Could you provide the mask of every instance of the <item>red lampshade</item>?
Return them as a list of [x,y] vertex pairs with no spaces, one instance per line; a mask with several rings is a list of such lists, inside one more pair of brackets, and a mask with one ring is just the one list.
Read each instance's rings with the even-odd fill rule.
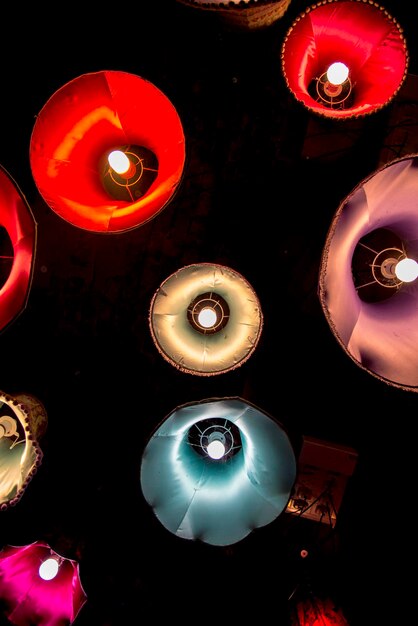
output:
[[[17,626],[28,626],[34,624],[41,626],[68,626],[73,622],[87,599],[79,578],[79,567],[77,562],[63,557],[53,551],[47,543],[41,541],[37,541],[31,544],[19,547],[7,546],[0,552],[0,603],[9,622]],[[42,578],[39,567],[48,559],[53,560],[59,566],[54,578]]]
[[[288,31],[282,46],[282,69],[288,87],[296,99],[310,110],[322,116],[343,119],[371,114],[386,105],[397,93],[405,78],[408,65],[408,54],[405,40],[399,25],[384,8],[374,3],[361,0],[326,0],[310,7],[295,20]],[[337,62],[342,63],[349,69],[349,78],[340,88],[328,83],[326,73],[330,65]]]
[[341,608],[337,606],[329,597],[322,597],[311,594],[299,600],[293,608],[291,620],[292,626],[348,626],[349,624]]
[[[176,110],[167,97],[150,82],[136,75],[119,71],[100,71],[79,76],[62,87],[48,100],[37,117],[30,140],[30,163],[34,179],[40,193],[52,210],[75,226],[90,231],[114,233],[138,227],[156,216],[171,199],[181,179],[185,160],[185,143],[182,125]],[[106,159],[107,154],[116,148],[128,155],[133,171],[129,174],[119,176],[110,169]]]
[[15,182],[6,171],[0,165],[0,226],[2,230],[0,258],[1,279],[0,288],[0,332],[20,314],[26,305],[33,273],[33,259],[35,251],[37,233],[35,220],[25,198]]

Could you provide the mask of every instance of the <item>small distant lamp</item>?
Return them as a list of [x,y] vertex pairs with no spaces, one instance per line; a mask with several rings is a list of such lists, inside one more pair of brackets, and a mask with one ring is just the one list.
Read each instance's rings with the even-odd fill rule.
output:
[[268,27],[284,16],[290,4],[291,0],[258,0],[255,2],[252,0],[230,0],[229,2],[224,0],[177,0],[183,4],[204,11],[217,17],[228,27],[232,29],[243,30],[257,30]]
[[167,97],[152,83],[136,75],[120,71],[100,71],[79,76],[63,86],[51,96],[37,116],[30,142],[30,164],[34,180],[41,195],[50,208],[72,225],[89,231],[115,233],[135,228],[155,217],[171,200],[181,180],[185,161],[185,140],[182,124],[176,109]]
[[240,398],[224,398],[191,403],[176,408],[153,433],[144,450],[141,466],[141,485],[144,497],[163,526],[178,537],[223,546],[238,542],[254,530],[270,523],[280,515],[287,505],[296,476],[296,463],[294,449],[283,426],[262,410]]
[[405,80],[408,66],[408,53],[401,27],[387,11],[376,3],[359,0],[329,0],[311,6],[299,15],[288,30],[282,45],[282,70],[287,86],[297,101],[316,114],[334,119],[344,119],[362,116],[373,113],[385,106],[394,98]]
[[306,591],[293,599],[290,605],[290,626],[350,626],[342,608],[329,596],[323,594]]
[[173,366],[186,373],[203,376],[215,375],[229,371],[245,363],[253,353],[258,343],[262,329],[263,317],[259,301],[252,287],[243,276],[231,268],[217,264],[202,263],[184,267],[167,278],[155,293],[151,302],[149,318],[150,331],[155,345],[162,356]]
[[33,214],[20,189],[7,171],[0,166],[0,332],[6,329],[22,312],[26,306],[29,295],[32,279],[37,233],[36,223]]
[[0,553],[0,605],[10,624],[17,626],[28,626],[34,624],[38,626],[68,626],[72,624],[87,599],[80,580],[78,562],[62,556],[53,551],[48,544],[41,540],[25,546],[6,546]]
[[418,216],[417,212],[418,156],[410,155],[387,164],[362,181],[341,204],[334,217],[327,236],[320,266],[319,295],[324,313],[335,336],[348,355],[361,367],[387,383],[414,391],[418,390],[418,265]]
[[0,392],[0,511],[16,504],[22,496],[31,480],[34,476],[42,461],[43,455],[39,445],[39,439],[44,435],[47,425],[47,415],[44,407],[38,399],[29,394],[19,394],[13,396]]

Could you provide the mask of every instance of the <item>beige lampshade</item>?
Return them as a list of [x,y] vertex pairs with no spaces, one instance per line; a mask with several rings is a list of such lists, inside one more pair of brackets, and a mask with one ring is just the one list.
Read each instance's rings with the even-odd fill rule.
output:
[[0,509],[5,509],[10,505],[14,505],[22,496],[26,488],[36,472],[42,460],[43,455],[39,445],[38,440],[45,432],[47,425],[47,414],[41,402],[36,398],[29,394],[10,395],[0,392]]
[[255,350],[262,330],[263,318],[259,301],[252,287],[243,276],[233,269],[222,265],[207,263],[202,263],[183,267],[167,278],[160,286],[152,298],[149,316],[150,329],[154,343],[163,357],[175,367],[184,372],[202,376],[216,375],[233,369],[243,364]]
[[226,0],[177,0],[182,4],[211,13],[216,16],[226,25],[235,29],[246,30],[253,30],[268,27],[279,19],[283,17],[290,4],[291,0],[230,0],[229,2]]

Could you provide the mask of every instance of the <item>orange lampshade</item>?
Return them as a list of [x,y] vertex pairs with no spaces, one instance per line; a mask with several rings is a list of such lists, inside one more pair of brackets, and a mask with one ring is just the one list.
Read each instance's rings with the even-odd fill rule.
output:
[[[138,227],[156,216],[172,198],[181,180],[185,159],[185,139],[179,115],[170,100],[152,83],[136,75],[120,71],[100,71],[79,76],[60,88],[46,103],[37,117],[30,140],[30,165],[35,182],[41,195],[50,208],[72,225],[89,231],[115,233]],[[113,150],[121,151],[128,156],[131,167],[128,173],[119,174],[110,167],[106,157]]]

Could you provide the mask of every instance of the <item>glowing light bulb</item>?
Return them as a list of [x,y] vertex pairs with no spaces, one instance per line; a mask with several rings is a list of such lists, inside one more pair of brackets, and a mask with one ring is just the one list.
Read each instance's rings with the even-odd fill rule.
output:
[[344,83],[347,79],[349,74],[349,69],[344,63],[340,62],[336,62],[331,64],[328,68],[327,73],[327,79],[331,84],[336,85],[340,85]]
[[132,163],[131,162],[125,153],[119,150],[113,150],[108,156],[108,161],[111,168],[118,174],[124,174],[128,172],[131,167]]
[[39,568],[39,576],[44,580],[52,580],[57,575],[59,567],[58,561],[54,558],[49,558],[42,562]]
[[201,326],[205,328],[209,328],[214,326],[217,320],[217,316],[215,311],[209,307],[205,307],[199,312],[198,317],[198,321]]
[[214,439],[208,444],[207,449],[208,454],[211,458],[215,459],[219,459],[223,457],[225,453],[225,447],[224,443],[220,440],[218,439]]
[[404,258],[397,263],[395,267],[395,273],[398,279],[404,282],[411,282],[415,280],[418,276],[418,264],[415,260],[408,258]]

